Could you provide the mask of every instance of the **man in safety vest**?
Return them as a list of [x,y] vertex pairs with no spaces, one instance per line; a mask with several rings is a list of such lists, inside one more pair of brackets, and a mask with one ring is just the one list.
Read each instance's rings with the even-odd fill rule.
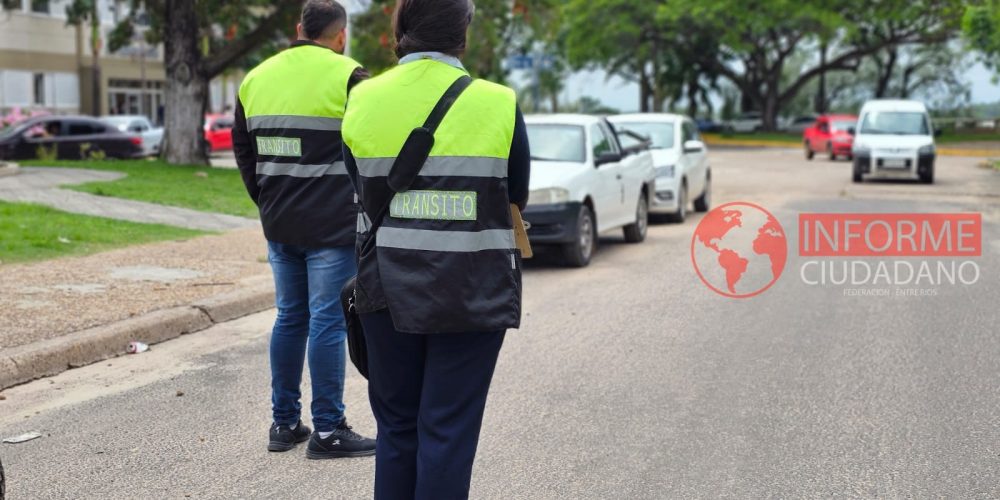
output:
[[[354,191],[344,167],[340,129],[348,94],[353,86],[368,76],[356,61],[342,55],[346,42],[346,10],[332,0],[308,0],[303,9],[297,40],[291,47],[263,62],[248,74],[240,88],[233,139],[236,160],[249,193],[259,208],[276,287],[277,316],[270,343],[273,423],[269,432],[268,451],[287,451],[309,438],[306,457],[314,459],[374,455],[375,442],[352,431],[345,421],[343,400],[346,330],[339,298],[341,287],[356,271],[354,249],[357,209]],[[313,395],[311,407],[315,434],[301,422],[300,386],[307,345]]]

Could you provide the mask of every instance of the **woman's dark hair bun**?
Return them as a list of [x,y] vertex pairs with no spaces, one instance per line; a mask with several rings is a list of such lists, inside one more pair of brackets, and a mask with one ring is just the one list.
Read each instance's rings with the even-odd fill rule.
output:
[[474,6],[471,0],[398,0],[393,19],[394,31],[396,42],[395,50],[397,57],[401,58],[408,54],[418,52],[440,52],[458,57],[464,53],[466,48],[466,33],[474,12]]

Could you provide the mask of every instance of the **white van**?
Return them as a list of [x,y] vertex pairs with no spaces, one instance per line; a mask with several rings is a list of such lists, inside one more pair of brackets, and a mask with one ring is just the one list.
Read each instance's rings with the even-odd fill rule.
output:
[[908,100],[871,100],[863,106],[854,132],[855,136],[852,150],[854,159],[853,166],[853,182],[861,182],[866,178],[917,179],[928,184],[933,183],[936,152],[934,141],[935,133],[926,108],[922,102]]

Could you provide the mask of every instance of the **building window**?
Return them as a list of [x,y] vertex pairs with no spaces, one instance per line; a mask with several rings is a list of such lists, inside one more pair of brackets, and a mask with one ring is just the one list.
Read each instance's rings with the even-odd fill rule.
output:
[[34,97],[34,104],[40,106],[45,104],[45,84],[44,86],[45,79],[43,73],[35,73],[33,81]]
[[30,4],[31,6],[31,12],[38,13],[48,14],[50,13],[48,0],[31,0]]

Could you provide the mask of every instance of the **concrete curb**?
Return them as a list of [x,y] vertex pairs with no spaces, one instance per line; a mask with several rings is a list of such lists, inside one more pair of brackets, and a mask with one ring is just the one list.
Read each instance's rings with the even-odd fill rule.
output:
[[[802,147],[802,143],[785,141],[775,141],[714,138],[705,136],[705,142],[710,146],[753,147],[783,149],[798,149]],[[976,157],[993,158],[1000,157],[1000,149],[963,149],[943,147],[937,147],[937,154],[940,156],[957,157]]]
[[19,173],[20,169],[19,165],[15,163],[6,163],[0,160],[0,177],[11,176]]
[[271,308],[274,304],[274,292],[273,285],[258,283],[236,291],[208,298],[191,305],[159,310],[110,324],[68,334],[60,337],[13,348],[0,357],[0,390],[82,366],[125,354],[129,342],[135,340],[150,344],[154,344],[206,329],[214,325]]

